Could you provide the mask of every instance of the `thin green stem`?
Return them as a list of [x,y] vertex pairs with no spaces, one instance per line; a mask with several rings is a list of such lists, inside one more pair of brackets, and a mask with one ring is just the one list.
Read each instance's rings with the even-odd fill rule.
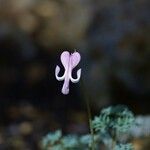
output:
[[91,118],[92,114],[91,116],[90,102],[89,104],[90,100],[90,96],[87,94],[88,92],[85,87],[83,83],[83,81],[81,81],[82,85],[82,92],[85,94],[83,95],[86,102],[87,111],[89,123],[90,132],[92,139],[92,144],[91,142],[92,146],[91,144],[91,150],[94,150],[94,132],[92,126],[92,116]]
[[116,142],[117,134],[115,130],[114,130],[112,134],[112,141],[111,150],[115,150]]
[[115,150],[116,142],[116,140],[114,138],[112,141],[112,148],[110,149]]
[[89,101],[87,98],[86,101],[87,109],[89,122],[90,131],[92,139],[92,144],[91,147],[92,145],[91,149],[94,150],[94,132],[92,126],[91,112]]

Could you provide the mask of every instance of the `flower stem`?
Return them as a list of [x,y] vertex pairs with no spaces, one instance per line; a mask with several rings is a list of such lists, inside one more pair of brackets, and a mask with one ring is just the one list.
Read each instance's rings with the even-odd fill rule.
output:
[[88,117],[89,125],[91,137],[92,137],[91,150],[94,150],[94,132],[92,126],[92,119],[91,115],[90,102],[89,104],[90,100],[89,101],[90,97],[87,93],[89,92],[85,89],[87,88],[85,87],[83,82],[81,79],[82,88],[82,92],[85,94],[83,95],[86,102],[86,105]]
[[115,130],[113,130],[112,135],[112,141],[111,150],[115,150],[116,142],[117,135]]
[[112,141],[112,148],[110,149],[115,150],[116,142],[114,138]]
[[89,104],[89,100],[87,98],[86,101],[87,109],[89,122],[90,131],[92,139],[92,141],[91,150],[94,150],[94,134],[92,126],[91,113],[90,105]]

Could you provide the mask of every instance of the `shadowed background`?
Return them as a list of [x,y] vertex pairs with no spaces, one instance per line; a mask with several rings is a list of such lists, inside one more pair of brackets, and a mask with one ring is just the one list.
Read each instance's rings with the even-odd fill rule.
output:
[[[85,99],[89,98],[93,115],[98,113],[103,107],[116,104],[125,104],[137,115],[141,114],[146,115],[150,114],[149,105],[150,107],[150,63],[149,59],[150,55],[149,28],[150,22],[149,17],[148,0],[119,0],[112,1],[110,0],[101,1],[91,0],[0,0],[0,149],[6,149],[23,150],[28,149],[35,150],[39,149],[40,138],[48,132],[59,128],[63,129],[64,133],[88,133],[88,126]],[[56,65],[60,64],[60,55],[65,49],[73,53],[75,49],[80,53],[82,58],[78,68],[82,68],[82,78],[80,83],[70,85],[70,93],[67,97],[61,94],[62,83],[55,80],[54,72]],[[76,68],[73,75],[76,76]]]

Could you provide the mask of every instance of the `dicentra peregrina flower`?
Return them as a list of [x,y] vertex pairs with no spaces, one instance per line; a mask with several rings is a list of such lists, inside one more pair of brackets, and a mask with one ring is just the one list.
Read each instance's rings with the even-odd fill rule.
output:
[[64,83],[62,89],[62,93],[66,95],[67,94],[69,93],[69,83],[71,79],[71,82],[76,83],[80,80],[81,74],[81,70],[80,68],[77,72],[77,77],[75,80],[72,76],[72,70],[77,66],[81,59],[81,57],[79,53],[75,51],[75,52],[70,54],[68,51],[64,51],[61,55],[61,57],[60,58],[65,70],[64,73],[64,75],[60,77],[58,75],[60,71],[60,67],[57,65],[55,70],[55,74],[56,78],[58,81],[63,81],[64,79]]

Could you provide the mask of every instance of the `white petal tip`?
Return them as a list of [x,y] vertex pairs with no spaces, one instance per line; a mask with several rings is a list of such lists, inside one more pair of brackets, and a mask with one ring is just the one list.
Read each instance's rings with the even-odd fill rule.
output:
[[57,65],[55,69],[55,73],[58,74],[60,70],[60,67]]
[[64,80],[65,76],[65,72],[64,75],[61,77],[58,76],[58,75],[60,71],[60,67],[57,65],[55,69],[55,76],[58,81],[60,81]]
[[80,68],[77,72],[77,78],[75,80],[70,74],[70,79],[73,83],[77,83],[80,79],[81,75],[81,70]]
[[77,72],[77,76],[79,77],[80,80],[81,74],[81,70],[80,68]]

